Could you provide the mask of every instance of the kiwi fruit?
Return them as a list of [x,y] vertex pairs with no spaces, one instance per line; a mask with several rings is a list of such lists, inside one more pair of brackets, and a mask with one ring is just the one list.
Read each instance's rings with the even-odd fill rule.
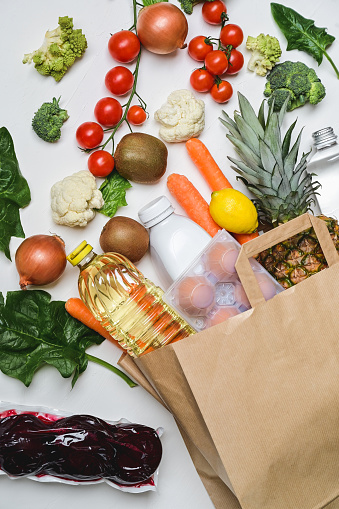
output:
[[145,227],[131,218],[123,216],[115,216],[108,221],[103,228],[99,240],[100,246],[103,252],[115,252],[123,255],[129,259],[133,263],[137,262],[144,256],[148,249],[149,245],[149,234]]
[[117,146],[114,154],[115,166],[118,173],[123,177],[133,182],[146,184],[157,182],[164,174],[166,170],[168,151],[166,146],[159,138],[143,133],[130,133],[122,137]]

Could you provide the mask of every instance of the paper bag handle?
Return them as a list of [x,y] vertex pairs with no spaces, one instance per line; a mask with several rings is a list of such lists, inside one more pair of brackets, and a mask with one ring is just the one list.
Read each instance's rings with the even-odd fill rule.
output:
[[266,301],[261,290],[249,261],[250,257],[271,247],[303,231],[308,228],[313,227],[327,262],[330,267],[339,261],[339,256],[332,240],[325,221],[306,213],[276,228],[271,230],[247,243],[242,245],[236,264],[236,270],[252,307]]

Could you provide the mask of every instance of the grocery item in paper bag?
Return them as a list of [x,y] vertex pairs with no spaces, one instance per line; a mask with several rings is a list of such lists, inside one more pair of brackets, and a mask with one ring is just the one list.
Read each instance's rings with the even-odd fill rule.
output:
[[162,448],[160,437],[162,429],[157,430],[140,424],[133,424],[125,420],[111,423],[90,415],[76,415],[62,416],[50,409],[39,410],[28,407],[19,407],[0,404],[0,473],[5,473],[13,478],[26,477],[37,480],[79,483],[105,482],[118,488],[126,487],[128,491],[132,491],[140,485],[154,486],[154,475],[158,468],[162,455]]
[[85,240],[66,258],[73,266],[78,265],[80,272],[78,285],[80,297],[94,316],[131,356],[136,357],[174,341],[180,340],[195,333],[194,329],[173,309],[162,300],[163,290],[149,280],[124,256],[117,253],[109,253],[97,255]]
[[149,229],[150,249],[151,257],[160,279],[165,288],[171,285],[183,271],[187,268],[210,241],[211,237],[203,228],[189,218],[175,213],[172,205],[166,196],[161,196],[146,205],[138,212],[139,218],[145,227]]
[[[249,309],[251,306],[236,271],[235,265],[240,249],[240,245],[226,230],[221,230],[213,239],[190,266],[171,286],[164,294],[164,300],[181,314],[184,318],[196,331],[200,331]],[[254,258],[250,262],[265,300],[269,300],[284,289]]]

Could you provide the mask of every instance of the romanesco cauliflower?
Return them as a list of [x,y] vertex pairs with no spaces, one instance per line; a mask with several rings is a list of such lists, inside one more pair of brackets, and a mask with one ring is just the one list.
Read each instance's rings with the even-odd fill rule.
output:
[[44,41],[41,47],[37,50],[24,55],[23,64],[33,62],[38,72],[43,75],[52,75],[56,81],[60,81],[66,72],[73,64],[76,58],[80,58],[87,47],[87,40],[81,29],[73,30],[73,19],[67,16],[59,17],[59,25],[56,29],[46,32]]
[[268,70],[271,70],[279,60],[281,53],[280,45],[278,39],[272,36],[261,33],[258,37],[247,36],[246,48],[252,51],[252,55],[248,63],[248,69],[256,73],[261,76],[265,76]]

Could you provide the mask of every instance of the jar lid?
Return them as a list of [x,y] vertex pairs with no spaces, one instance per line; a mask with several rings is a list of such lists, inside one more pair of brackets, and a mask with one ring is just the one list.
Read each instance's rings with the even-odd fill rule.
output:
[[85,256],[86,256],[92,251],[93,247],[86,242],[88,241],[84,241],[79,245],[66,257],[69,262],[74,266],[81,262]]
[[332,144],[336,143],[337,136],[335,134],[332,127],[327,127],[314,132],[312,135],[316,148],[323,148]]
[[174,212],[174,210],[170,202],[166,196],[162,196],[154,200],[149,203],[141,209],[139,210],[138,215],[140,220],[147,229],[157,224],[164,219]]

